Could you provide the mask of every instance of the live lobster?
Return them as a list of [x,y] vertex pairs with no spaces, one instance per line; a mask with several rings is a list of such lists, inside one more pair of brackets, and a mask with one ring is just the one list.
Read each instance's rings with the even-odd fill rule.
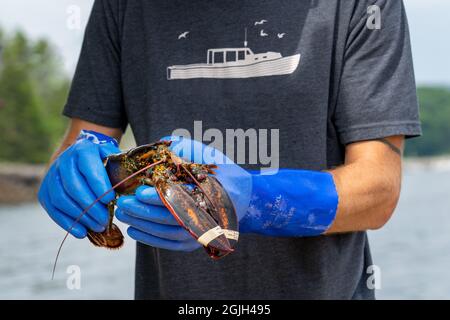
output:
[[[234,251],[239,236],[237,215],[230,197],[219,181],[214,176],[217,166],[208,164],[199,164],[186,161],[170,151],[171,141],[159,141],[154,143],[143,145],[121,153],[108,156],[104,162],[107,173],[113,187],[101,196],[93,203],[83,211],[76,221],[108,193],[115,189],[116,196],[133,194],[139,186],[146,185],[155,187],[162,201],[180,225],[186,229],[198,242],[202,244],[211,258],[218,259]],[[111,249],[119,249],[123,244],[124,238],[119,228],[113,223],[115,199],[108,204],[109,215],[109,222],[105,230],[101,233],[88,231],[88,238],[94,245]],[[63,243],[62,242],[58,252],[58,257]],[[67,238],[69,231],[63,241]]]

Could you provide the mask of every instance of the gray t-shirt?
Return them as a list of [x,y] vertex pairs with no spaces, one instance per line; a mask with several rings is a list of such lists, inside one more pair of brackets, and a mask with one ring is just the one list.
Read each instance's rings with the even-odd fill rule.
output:
[[[415,136],[421,134],[407,20],[402,0],[260,0],[183,0],[150,1],[96,0],[88,26],[80,58],[64,114],[109,127],[131,127],[139,145],[154,141],[178,128],[193,130],[194,121],[202,120],[203,129],[252,128],[279,129],[280,167],[322,170],[343,164],[345,145],[352,142],[396,135]],[[374,299],[374,292],[366,287],[367,267],[372,263],[366,232],[306,238],[274,238],[251,235],[241,235],[236,252],[219,261],[212,261],[202,250],[186,253],[155,249],[138,243],[136,266],[136,298],[203,299]],[[368,11],[369,5],[377,5],[381,10],[381,30],[373,19],[374,7]],[[248,42],[244,45],[245,29]],[[225,47],[230,53],[223,54]]]

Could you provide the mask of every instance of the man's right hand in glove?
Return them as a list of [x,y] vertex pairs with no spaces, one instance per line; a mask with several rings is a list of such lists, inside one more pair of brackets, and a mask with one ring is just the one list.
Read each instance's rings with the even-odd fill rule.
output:
[[74,223],[84,210],[100,196],[112,187],[104,167],[102,159],[111,154],[120,152],[116,140],[104,135],[88,131],[82,131],[75,143],[64,151],[53,163],[49,169],[43,181],[38,194],[39,201],[52,219],[66,231],[70,229],[70,233],[77,238],[84,238],[87,234],[87,230],[102,232],[107,224],[109,217],[106,204],[115,198],[114,192],[110,192],[97,203],[76,223]]

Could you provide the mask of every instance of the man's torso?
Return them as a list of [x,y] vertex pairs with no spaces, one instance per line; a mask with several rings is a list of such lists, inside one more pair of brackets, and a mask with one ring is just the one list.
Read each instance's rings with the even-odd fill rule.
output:
[[[219,129],[225,137],[225,129],[256,129],[279,130],[279,167],[321,170],[339,165],[343,162],[343,147],[338,140],[333,121],[333,114],[349,21],[355,4],[350,0],[345,5],[338,1],[278,1],[234,1],[123,1],[120,10],[122,87],[127,116],[138,144],[148,143],[181,128],[194,132],[194,121],[201,121],[202,130]],[[235,253],[219,261],[212,261],[201,249],[191,253],[168,252],[137,244],[136,298],[167,298],[172,299],[205,298],[229,299],[340,298],[372,298],[373,294],[365,285],[365,268],[371,263],[366,233],[355,233],[312,238],[271,238],[249,235],[242,235]],[[269,150],[276,150],[276,146],[271,144],[269,135]]]

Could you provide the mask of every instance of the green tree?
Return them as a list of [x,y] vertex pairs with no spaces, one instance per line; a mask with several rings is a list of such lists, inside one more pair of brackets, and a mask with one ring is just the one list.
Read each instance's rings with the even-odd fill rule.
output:
[[406,156],[433,156],[446,154],[450,154],[450,89],[437,87],[420,87],[418,91],[420,110],[423,132],[423,136],[417,139],[407,140],[406,151]]
[[61,116],[61,109],[65,101],[69,85],[69,82],[56,55],[49,44],[44,39],[34,42],[30,40],[21,32],[16,32],[9,37],[0,31],[0,46],[2,50],[0,58],[0,130],[1,134],[0,147],[0,161],[41,163],[47,161],[58,140],[63,133],[65,121]]

